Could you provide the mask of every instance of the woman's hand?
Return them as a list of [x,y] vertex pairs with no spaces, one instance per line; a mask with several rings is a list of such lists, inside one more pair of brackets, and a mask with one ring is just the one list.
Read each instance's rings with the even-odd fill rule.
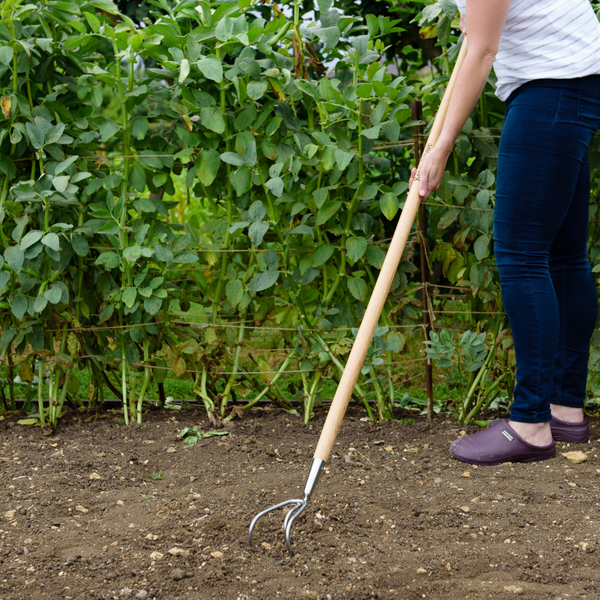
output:
[[[419,195],[424,203],[435,190],[439,189],[441,181],[450,152],[445,150],[442,144],[438,144],[421,160],[420,167],[420,176],[417,182]],[[417,173],[417,170],[413,168],[411,174],[409,185],[409,189],[411,189]]]

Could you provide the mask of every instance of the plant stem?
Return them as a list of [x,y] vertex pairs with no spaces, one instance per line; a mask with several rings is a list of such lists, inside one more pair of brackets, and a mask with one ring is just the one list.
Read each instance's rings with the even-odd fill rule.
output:
[[322,371],[317,371],[312,384],[307,401],[304,408],[304,424],[308,424],[312,415],[314,404],[319,382],[322,375]]

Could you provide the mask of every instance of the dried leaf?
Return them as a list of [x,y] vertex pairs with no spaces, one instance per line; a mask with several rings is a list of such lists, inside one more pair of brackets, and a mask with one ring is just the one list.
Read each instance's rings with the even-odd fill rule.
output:
[[10,117],[11,107],[11,99],[8,97],[2,97],[0,101],[0,105],[2,112],[3,116],[7,119]]

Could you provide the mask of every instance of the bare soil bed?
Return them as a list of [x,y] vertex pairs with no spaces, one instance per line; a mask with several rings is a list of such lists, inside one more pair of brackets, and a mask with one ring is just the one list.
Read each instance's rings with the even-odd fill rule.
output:
[[[598,486],[600,426],[593,420],[591,443],[559,446],[556,459],[547,462],[476,468],[451,460],[447,446],[462,431],[451,418],[438,417],[430,429],[425,421],[372,424],[361,420],[365,412],[351,409],[308,509],[294,524],[292,535],[296,555],[288,556],[282,533],[283,511],[274,514],[257,527],[254,549],[248,548],[247,533],[252,516],[273,503],[301,495],[325,416],[319,413],[308,427],[278,408],[256,409],[224,427],[228,436],[208,438],[187,449],[177,435],[184,426],[199,425],[206,431],[212,426],[196,412],[152,412],[143,425],[123,426],[112,413],[87,423],[89,415],[69,414],[52,436],[18,423],[15,415],[0,422],[0,600],[155,598],[159,600],[230,598],[307,599],[476,599],[521,597],[531,599],[594,598],[600,596],[599,497]],[[588,454],[585,462],[573,465],[560,454],[577,449]]]

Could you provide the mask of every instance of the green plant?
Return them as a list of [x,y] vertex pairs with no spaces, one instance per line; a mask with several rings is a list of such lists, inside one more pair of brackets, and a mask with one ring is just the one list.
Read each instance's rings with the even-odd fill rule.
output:
[[199,440],[217,436],[222,436],[230,434],[228,431],[209,431],[205,432],[201,430],[198,426],[194,426],[190,428],[185,428],[180,431],[180,436],[183,440],[184,446],[186,447],[190,447],[196,444]]

